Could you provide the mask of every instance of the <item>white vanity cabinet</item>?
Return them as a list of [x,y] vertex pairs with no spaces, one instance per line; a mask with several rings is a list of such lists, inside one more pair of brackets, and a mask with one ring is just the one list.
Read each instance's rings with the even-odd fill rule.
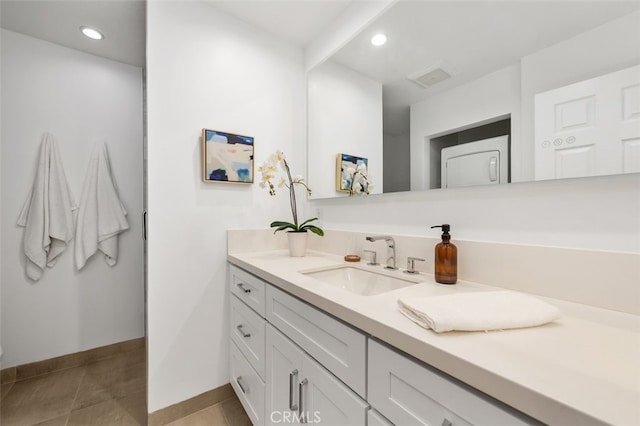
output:
[[394,425],[385,418],[379,412],[372,408],[368,411],[367,422],[367,426],[392,426]]
[[359,331],[273,286],[269,285],[266,292],[266,317],[269,323],[273,325],[350,387],[357,393],[364,398],[366,394],[366,336]]
[[230,382],[245,410],[254,425],[264,424],[265,384],[248,362],[246,358],[236,344],[232,342],[230,344]]
[[365,425],[369,405],[347,386],[290,340],[271,325],[267,325],[267,349],[266,353],[267,373],[266,404],[266,424],[299,424],[303,423],[333,425]]
[[233,294],[230,299],[230,333],[231,339],[241,351],[259,376],[264,380],[265,376],[265,359],[264,355],[265,347],[265,329],[266,321],[236,297]]
[[266,283],[258,278],[235,266],[230,264],[229,288],[230,292],[230,345],[230,382],[249,417],[254,425],[264,424],[265,384],[264,380],[265,372],[265,341],[266,321],[263,317],[265,310],[265,295]]
[[263,317],[265,316],[265,302],[266,300],[265,293],[267,285],[266,282],[235,266],[230,264],[230,292],[236,296],[251,308],[258,314]]
[[515,426],[538,423],[493,399],[418,361],[370,338],[360,331],[280,289],[230,264],[230,382],[254,425],[297,424],[308,423],[312,424],[358,426],[420,425],[441,426],[495,425]]
[[370,338],[368,352],[368,400],[371,405],[393,423],[399,425],[434,425],[441,426],[502,425],[513,426],[539,424],[532,419],[527,418],[485,395],[457,382],[440,372],[414,360]]
[[307,423],[333,425],[366,426],[369,406],[364,399],[366,391],[366,336],[353,328],[261,280],[234,265],[230,265],[230,382],[249,417],[254,425]]

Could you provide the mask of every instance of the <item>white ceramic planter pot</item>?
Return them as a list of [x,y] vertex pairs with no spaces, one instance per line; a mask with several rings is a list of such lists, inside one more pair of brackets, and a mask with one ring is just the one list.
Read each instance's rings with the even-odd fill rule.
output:
[[294,232],[290,231],[286,234],[288,235],[289,251],[291,257],[304,257],[306,253],[308,234],[306,231],[302,232]]

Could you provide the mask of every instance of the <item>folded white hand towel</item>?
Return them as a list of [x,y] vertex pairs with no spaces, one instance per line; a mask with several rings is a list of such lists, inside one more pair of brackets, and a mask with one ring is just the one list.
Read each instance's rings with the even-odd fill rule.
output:
[[82,269],[89,258],[99,250],[104,254],[105,260],[109,266],[113,266],[117,263],[118,253],[118,235],[129,227],[126,215],[127,213],[119,198],[112,174],[106,144],[98,143],[94,148],[83,186],[78,215],[76,230],[75,259],[78,270]]
[[52,267],[56,264],[57,258],[64,250],[73,237],[73,211],[76,207],[70,192],[54,136],[46,132],[41,142],[38,163],[34,180],[32,187],[19,216],[17,224],[25,228],[24,235],[24,251],[27,258],[26,267],[26,273],[29,278],[36,281],[42,277],[45,266]]
[[520,293],[508,291],[487,291],[456,294],[423,298],[399,299],[398,304],[401,312],[410,319],[423,327],[432,329],[439,333],[456,330],[463,331],[482,331],[529,327],[541,325],[552,321],[560,317],[560,311],[555,307],[534,297]]

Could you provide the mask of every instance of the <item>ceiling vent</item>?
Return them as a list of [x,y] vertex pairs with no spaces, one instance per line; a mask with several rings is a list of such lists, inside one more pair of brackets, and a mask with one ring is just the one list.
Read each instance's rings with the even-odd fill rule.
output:
[[425,70],[408,76],[407,78],[417,84],[424,88],[428,88],[445,80],[451,77],[451,73],[445,70],[441,62]]

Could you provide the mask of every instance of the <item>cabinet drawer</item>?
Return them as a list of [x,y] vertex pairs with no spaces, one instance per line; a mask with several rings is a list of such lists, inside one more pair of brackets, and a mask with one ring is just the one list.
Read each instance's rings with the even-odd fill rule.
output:
[[265,385],[238,348],[232,341],[230,344],[230,382],[234,390],[242,404],[253,425],[264,425]]
[[365,397],[366,387],[366,337],[361,333],[315,308],[270,285],[267,288],[267,320],[285,334],[305,351],[362,397]]
[[[367,426],[393,426],[393,424],[391,423],[378,412],[374,409],[370,409],[367,414]],[[439,424],[435,426],[440,426]]]
[[231,338],[236,344],[245,357],[263,380],[265,379],[265,327],[266,321],[236,297],[231,294],[230,313],[230,332]]
[[259,314],[260,316],[265,317],[265,293],[266,283],[258,278],[243,270],[234,265],[230,265],[230,291]]
[[538,424],[483,394],[457,382],[440,372],[369,339],[368,364],[368,402],[392,422],[399,425],[437,425],[450,424],[454,426],[483,425],[513,425]]

